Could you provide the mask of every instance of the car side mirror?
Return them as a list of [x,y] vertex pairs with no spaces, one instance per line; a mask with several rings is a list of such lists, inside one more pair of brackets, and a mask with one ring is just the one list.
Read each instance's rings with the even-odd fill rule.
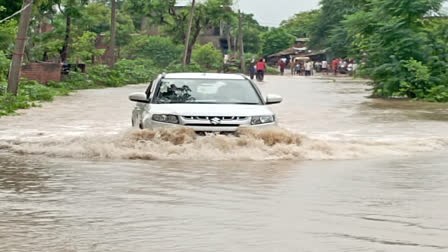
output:
[[135,93],[131,93],[133,94],[129,95],[129,100],[136,102],[149,103],[149,99],[148,101],[146,94],[142,92],[137,92]]
[[266,97],[266,103],[267,105],[272,104],[277,104],[282,102],[283,98],[281,96],[273,94],[268,94]]

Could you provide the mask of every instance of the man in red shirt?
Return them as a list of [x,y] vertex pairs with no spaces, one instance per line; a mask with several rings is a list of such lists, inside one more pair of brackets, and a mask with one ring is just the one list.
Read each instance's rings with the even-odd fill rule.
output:
[[259,62],[258,61],[256,65],[257,71],[257,80],[262,81],[264,78],[264,73],[266,69],[266,64],[263,59],[260,59]]
[[285,63],[281,58],[279,61],[280,72],[282,76],[283,74],[284,76]]
[[334,73],[334,75],[337,75],[338,70],[338,66],[340,62],[339,63],[339,59],[334,59],[332,62],[332,66]]

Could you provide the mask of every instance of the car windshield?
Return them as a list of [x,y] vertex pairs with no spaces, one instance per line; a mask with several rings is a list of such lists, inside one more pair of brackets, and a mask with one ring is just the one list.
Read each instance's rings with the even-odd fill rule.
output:
[[261,104],[260,98],[256,90],[248,80],[224,80],[202,79],[163,79],[160,84],[157,92],[154,97],[154,103],[191,103],[196,104],[200,103],[209,104]]

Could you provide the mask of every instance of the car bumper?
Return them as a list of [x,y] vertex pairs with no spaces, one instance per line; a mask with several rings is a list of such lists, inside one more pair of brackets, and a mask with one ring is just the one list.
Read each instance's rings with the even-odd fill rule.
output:
[[172,124],[160,122],[152,121],[150,125],[145,125],[144,129],[145,128],[153,130],[161,128],[173,128],[175,127],[188,128],[192,129],[197,132],[229,132],[229,133],[238,131],[238,130],[243,128],[264,129],[271,128],[276,126],[278,124],[274,123],[269,123],[257,125],[251,125],[243,124],[237,127],[235,126],[210,126],[206,125],[202,126],[189,126],[176,124]]

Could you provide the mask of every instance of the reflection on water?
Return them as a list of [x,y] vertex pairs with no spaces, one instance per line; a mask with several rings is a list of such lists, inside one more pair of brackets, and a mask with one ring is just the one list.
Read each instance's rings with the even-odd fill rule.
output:
[[367,99],[366,85],[356,82],[268,76],[261,88],[266,92],[284,95],[285,103],[273,107],[286,131],[246,132],[241,136],[210,136],[200,139],[188,132],[167,131],[163,132],[129,131],[131,104],[126,99],[127,94],[145,88],[140,85],[114,89],[82,91],[73,96],[59,99],[54,103],[27,111],[24,117],[0,118],[0,251],[55,251],[297,251],[448,251],[448,201],[448,159],[447,146],[448,130],[446,122],[447,105]]

